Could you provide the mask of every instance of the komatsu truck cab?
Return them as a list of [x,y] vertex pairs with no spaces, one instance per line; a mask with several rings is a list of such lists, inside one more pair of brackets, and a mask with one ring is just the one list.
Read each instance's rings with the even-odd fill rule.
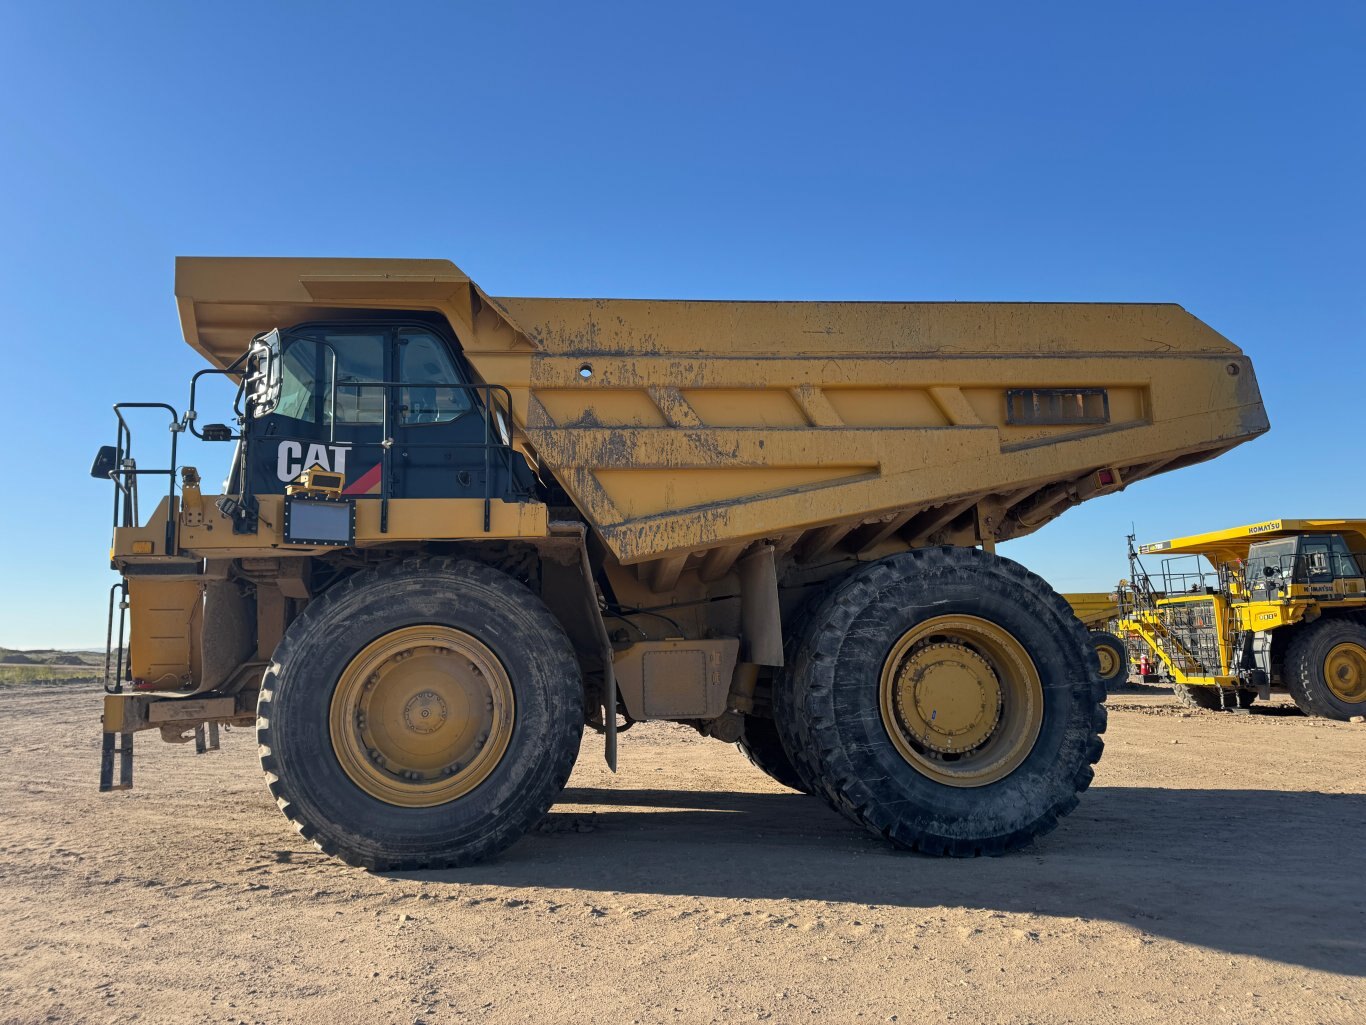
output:
[[[115,440],[93,469],[115,488],[102,788],[132,786],[134,738],[149,731],[211,751],[224,725],[254,728],[268,787],[287,818],[322,850],[371,869],[461,864],[496,854],[537,822],[566,782],[586,728],[601,735],[603,756],[615,768],[617,733],[645,719],[671,720],[740,750],[774,780],[823,800],[899,847],[957,856],[1012,850],[1053,827],[1076,803],[1102,750],[1104,689],[1087,632],[1064,599],[996,547],[1040,528],[1073,506],[1213,457],[1268,429],[1250,360],[1219,334],[1173,304],[715,302],[492,297],[449,261],[183,258],[177,262],[176,297],[184,340],[205,359],[183,411],[162,402],[118,403]],[[231,410],[202,408],[205,381],[217,376],[238,390]],[[207,458],[232,464],[216,495],[194,464]],[[169,457],[150,454],[147,418],[169,427]]]

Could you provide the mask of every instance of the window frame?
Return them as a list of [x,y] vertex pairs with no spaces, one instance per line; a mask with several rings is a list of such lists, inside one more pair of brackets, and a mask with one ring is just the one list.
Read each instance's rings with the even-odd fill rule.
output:
[[459,346],[441,332],[426,324],[396,324],[393,328],[390,343],[393,364],[394,380],[399,382],[399,396],[406,389],[425,386],[403,381],[401,370],[401,336],[404,331],[419,330],[431,336],[444,350],[456,379],[455,386],[463,390],[468,399],[468,406],[463,411],[448,419],[426,422],[408,422],[402,418],[402,404],[396,404],[395,414],[397,419],[396,426],[407,429],[425,427],[442,427],[456,424],[470,414],[479,410],[478,386],[471,380],[470,368],[460,357]]
[[387,437],[398,430],[426,427],[448,427],[481,410],[480,385],[475,382],[472,367],[466,359],[458,340],[445,324],[416,318],[388,319],[368,319],[322,320],[301,322],[281,331],[280,357],[282,364],[289,347],[295,341],[308,341],[317,346],[336,350],[323,334],[383,334],[383,377],[378,381],[361,383],[397,385],[395,391],[418,385],[402,381],[398,374],[399,358],[398,349],[400,333],[406,330],[420,331],[429,335],[444,347],[456,379],[454,386],[465,389],[470,398],[469,407],[452,418],[428,423],[404,423],[398,401],[385,404],[385,413],[378,423],[340,422],[334,411],[330,417],[324,417],[325,397],[320,389],[315,393],[313,403],[317,418],[308,422],[334,435],[338,427],[350,429],[379,426]]

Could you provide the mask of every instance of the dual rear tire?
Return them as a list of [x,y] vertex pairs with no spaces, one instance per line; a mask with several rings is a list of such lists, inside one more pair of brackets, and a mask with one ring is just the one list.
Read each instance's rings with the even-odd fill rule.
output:
[[780,741],[802,783],[849,818],[902,848],[953,856],[993,854],[1018,848],[1053,829],[1091,782],[1105,726],[1104,692],[1090,638],[1065,601],[1042,580],[1013,562],[972,548],[939,548],[910,551],[861,567],[837,583],[805,616],[774,694],[774,721]]
[[746,715],[743,733],[736,746],[751,764],[780,785],[804,794],[811,794],[811,790],[798,772],[791,757],[783,746],[775,723],[772,718],[750,715]]

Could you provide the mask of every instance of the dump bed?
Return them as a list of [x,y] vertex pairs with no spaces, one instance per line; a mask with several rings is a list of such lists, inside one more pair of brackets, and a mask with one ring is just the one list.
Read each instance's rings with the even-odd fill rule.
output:
[[1063,595],[1078,619],[1090,629],[1104,629],[1105,625],[1119,616],[1119,608],[1118,595],[1113,592],[1089,592],[1087,593],[1068,593]]
[[620,562],[654,565],[652,578],[664,586],[686,566],[726,565],[749,543],[763,538],[813,559],[833,549],[868,554],[885,545],[990,543],[1031,532],[1077,502],[1216,455],[1267,430],[1268,424],[1251,364],[1232,343],[1175,304],[730,302],[492,298],[449,262],[432,260],[181,259],[177,269],[177,294],[187,340],[221,367],[239,355],[254,332],[366,308],[439,311],[448,319],[477,374],[509,389],[521,444],[560,483]]

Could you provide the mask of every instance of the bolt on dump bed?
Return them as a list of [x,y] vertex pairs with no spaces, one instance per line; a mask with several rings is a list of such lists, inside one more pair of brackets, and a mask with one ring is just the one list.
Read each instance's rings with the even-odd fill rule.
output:
[[[1268,429],[1251,363],[1228,341],[1174,304],[768,303],[492,298],[446,260],[180,259],[175,284],[185,338],[211,365],[195,376],[188,412],[156,405],[173,427],[168,465],[140,465],[132,451],[130,404],[119,404],[117,444],[102,449],[93,472],[116,483],[110,658],[102,786],[131,786],[133,735],[146,729],[211,747],[210,726],[254,721],[271,793],[304,837],[352,864],[383,868],[460,864],[497,853],[542,816],[568,777],[585,725],[601,733],[613,766],[619,729],[647,718],[675,720],[740,748],[773,779],[816,795],[898,846],[958,856],[1011,849],[1052,828],[1090,782],[1105,722],[1095,654],[1071,607],[1042,580],[994,552],[997,542],[1031,533],[1075,504],[1214,456]],[[204,494],[197,469],[176,462],[183,434],[236,444],[222,495]],[[194,388],[207,375],[224,375],[239,387],[234,414],[201,424]],[[162,497],[145,518],[138,511],[139,482]]]

